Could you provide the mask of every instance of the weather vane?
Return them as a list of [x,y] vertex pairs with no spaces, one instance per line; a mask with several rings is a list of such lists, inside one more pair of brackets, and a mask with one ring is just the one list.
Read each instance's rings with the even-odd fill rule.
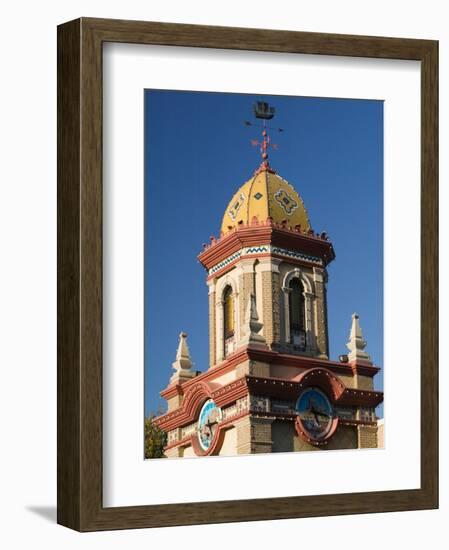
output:
[[275,113],[275,108],[270,106],[267,102],[259,101],[257,101],[253,106],[255,117],[261,119],[268,120],[273,118]]
[[277,143],[271,143],[267,130],[272,130],[280,132],[284,132],[282,128],[276,128],[267,126],[266,121],[272,119],[275,114],[275,108],[264,101],[256,101],[253,106],[254,118],[262,120],[262,124],[257,124],[249,121],[245,121],[245,126],[251,126],[258,127],[263,129],[262,134],[263,140],[252,139],[250,143],[254,146],[260,146],[260,150],[262,158],[262,162],[259,169],[270,169],[268,158],[268,148],[270,147],[275,150],[279,149]]

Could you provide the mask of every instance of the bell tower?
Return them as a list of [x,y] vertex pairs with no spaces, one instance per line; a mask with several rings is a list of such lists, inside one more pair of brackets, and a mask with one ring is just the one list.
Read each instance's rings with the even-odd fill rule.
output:
[[373,378],[380,369],[372,364],[360,327],[358,315],[354,314],[348,347],[350,353],[333,362],[329,356],[326,287],[328,276],[327,267],[335,258],[333,246],[325,232],[317,233],[312,229],[304,203],[296,190],[270,166],[268,152],[271,146],[268,122],[274,115],[274,108],[263,102],[256,102],[254,112],[258,123],[246,125],[262,127],[262,140],[253,142],[260,146],[262,160],[254,174],[235,192],[224,213],[219,238],[212,237],[198,257],[206,272],[209,306],[209,364],[203,372],[194,371],[185,336],[182,332],[170,383],[161,393],[168,403],[168,412],[154,420],[167,434],[166,457],[249,454],[259,453],[371,447],[378,446],[376,407],[383,400],[383,393],[374,391]]
[[[199,257],[208,272],[210,366],[213,367],[238,348],[244,332],[243,321],[249,297],[254,296],[258,317],[263,326],[261,332],[269,348],[280,352],[324,358],[329,357],[326,297],[327,265],[335,257],[332,245],[325,234],[317,235],[310,229],[303,231],[301,227],[289,227],[283,221],[277,222],[272,216],[262,221],[255,217],[250,221],[239,225],[207,247]],[[255,177],[268,177],[264,172]]]
[[296,190],[271,167],[268,158],[270,142],[266,120],[274,115],[274,109],[259,101],[255,108],[256,117],[263,119],[261,146],[262,162],[251,178],[244,183],[233,196],[224,213],[219,240],[212,238],[198,258],[206,269],[209,292],[209,321],[210,367],[217,365],[239,347],[244,334],[244,316],[250,296],[254,296],[257,315],[262,326],[261,333],[269,349],[289,354],[325,358],[329,356],[326,301],[327,265],[336,257],[326,233],[317,234],[312,230],[304,203]]

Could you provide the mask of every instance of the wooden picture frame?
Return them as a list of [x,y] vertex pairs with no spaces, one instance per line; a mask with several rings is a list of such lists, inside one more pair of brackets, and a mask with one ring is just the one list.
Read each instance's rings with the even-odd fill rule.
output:
[[[437,197],[438,171],[438,42],[427,40],[372,37],[130,21],[82,18],[58,26],[58,514],[58,523],[80,531],[152,527],[396,511],[438,508],[438,267],[437,263],[438,235]],[[421,489],[256,499],[239,501],[204,502],[106,508],[102,504],[102,61],[103,42],[113,42],[358,57],[415,60],[421,61],[421,401],[421,417],[427,420],[421,424]]]

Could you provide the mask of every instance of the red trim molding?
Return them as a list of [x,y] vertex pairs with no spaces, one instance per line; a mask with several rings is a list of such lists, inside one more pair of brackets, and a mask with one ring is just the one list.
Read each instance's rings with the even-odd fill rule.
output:
[[355,364],[343,363],[315,357],[310,357],[306,356],[281,353],[273,350],[252,348],[247,348],[247,358],[253,360],[283,366],[288,366],[307,369],[318,367],[327,369],[336,374],[344,375],[352,377],[356,374],[361,374],[373,377],[380,371],[380,367]]
[[184,426],[194,421],[205,401],[212,398],[213,392],[218,386],[202,380],[198,380],[196,384],[187,389],[184,394],[184,398],[181,406],[175,410],[160,416],[154,419],[154,424],[165,431],[169,431],[178,427]]
[[358,389],[346,388],[338,402],[339,405],[344,406],[357,406],[376,407],[383,402],[383,392],[379,391],[374,391],[364,390]]
[[154,424],[165,431],[169,431],[189,424],[196,420],[201,407],[207,399],[212,399],[220,408],[232,404],[240,398],[249,394],[247,380],[246,376],[222,386],[202,381],[198,384],[190,388],[186,393],[181,407],[173,411],[160,416],[154,419]]
[[203,449],[200,444],[196,433],[190,436],[190,443],[194,451],[197,456],[206,456],[218,454],[222,446],[224,439],[225,434],[225,430],[222,425],[217,425],[217,429],[215,433],[211,443],[208,449],[206,450]]
[[218,239],[211,238],[211,244],[206,246],[204,250],[198,256],[199,261],[208,270],[243,247],[270,244],[284,248],[301,251],[302,253],[319,257],[323,260],[325,266],[335,258],[335,254],[332,244],[324,234],[320,235],[311,232],[305,233],[298,227],[292,228],[284,224],[276,224],[269,219],[265,222],[255,221],[247,225],[240,226]]
[[[202,380],[186,391],[182,406],[171,412],[157,418],[153,421],[163,430],[168,431],[191,424],[197,419],[201,407],[208,399],[212,399],[221,408],[231,405],[239,399],[248,395],[266,396],[294,400],[308,387],[318,387],[324,391],[334,405],[343,406],[360,406],[375,407],[383,401],[383,393],[372,391],[348,388],[344,384],[335,374],[328,369],[318,367],[307,370],[299,375],[293,380],[247,376],[241,378],[223,386],[219,386]],[[246,415],[262,416],[287,419],[295,422],[295,428],[299,436],[306,441],[314,445],[324,445],[333,435],[337,429],[338,423],[353,425],[363,424],[376,425],[372,422],[334,418],[330,430],[321,439],[312,440],[299,419],[295,414],[282,412],[268,412],[252,410],[249,403],[248,409],[239,414],[224,421],[219,424],[213,440],[208,450],[204,451],[199,444],[196,432],[166,447],[166,449],[184,445],[191,445],[196,455],[203,456],[218,454],[224,441],[225,431],[234,425],[235,421]]]
[[331,400],[334,403],[338,402],[345,390],[345,385],[334,373],[327,369],[323,368],[314,368],[301,374],[294,379],[299,385],[300,392],[309,387],[316,386],[322,389]]
[[262,395],[282,399],[293,400],[297,399],[302,391],[308,387],[316,386],[322,389],[326,394],[334,405],[343,406],[358,406],[375,407],[383,401],[383,392],[376,391],[347,388],[343,382],[333,373],[329,369],[315,368],[300,374],[296,379],[291,381],[278,378],[246,377],[249,392],[254,395]]
[[193,378],[182,384],[174,384],[170,385],[159,394],[167,400],[178,395],[184,395],[189,388],[201,382],[210,382],[214,379],[233,370],[236,366],[250,358],[247,352],[247,348],[240,348],[221,363],[211,368],[194,378]]
[[235,402],[249,393],[248,382],[247,376],[232,382],[220,388],[213,392],[213,399],[217,406],[222,407],[229,405]]
[[352,377],[357,374],[366,376],[373,377],[380,371],[380,368],[375,366],[357,363],[343,363],[319,358],[281,353],[267,348],[243,347],[236,351],[221,363],[211,368],[194,378],[182,384],[172,384],[162,391],[160,395],[167,400],[177,395],[184,395],[189,388],[201,382],[211,382],[216,378],[232,370],[241,363],[247,360],[253,360],[281,366],[289,366],[306,370],[317,367],[328,369],[335,374]]
[[230,405],[246,395],[257,395],[273,397],[281,399],[297,399],[300,393],[308,387],[315,386],[320,387],[329,397],[333,404],[344,406],[360,406],[375,407],[383,401],[383,392],[347,388],[343,382],[333,372],[328,369],[318,367],[305,371],[292,380],[277,378],[270,378],[246,376],[222,386],[200,380],[186,391],[182,405],[177,409],[156,418],[153,422],[166,432],[189,424],[195,421],[201,407],[207,399],[212,399],[221,408]]

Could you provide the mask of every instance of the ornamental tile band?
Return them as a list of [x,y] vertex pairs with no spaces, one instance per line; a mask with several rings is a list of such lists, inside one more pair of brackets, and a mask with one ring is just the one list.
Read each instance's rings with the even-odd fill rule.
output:
[[268,245],[266,246],[251,247],[246,249],[245,248],[244,255],[256,254],[269,252],[270,247]]
[[312,263],[316,263],[318,265],[322,265],[322,261],[320,258],[289,250],[278,247],[271,247],[271,253],[285,256],[289,258],[299,259],[307,261]]
[[211,268],[208,272],[209,276],[216,273],[237,259],[244,256],[270,253],[290,258],[302,260],[318,265],[322,265],[323,263],[321,259],[317,257],[282,248],[269,245],[263,245],[259,246],[249,247],[236,252]]
[[243,251],[239,250],[218,264],[213,267],[209,270],[209,275],[211,275],[218,271],[227,265],[241,256],[242,252]]

